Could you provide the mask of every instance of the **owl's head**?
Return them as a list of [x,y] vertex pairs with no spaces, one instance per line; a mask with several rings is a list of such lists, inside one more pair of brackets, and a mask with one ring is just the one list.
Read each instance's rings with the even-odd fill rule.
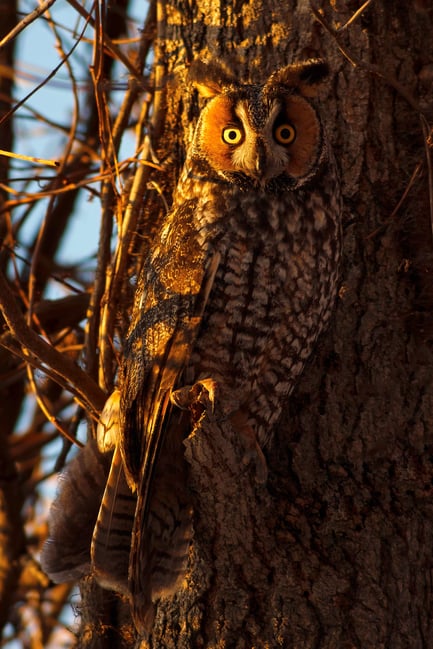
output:
[[193,145],[193,156],[205,161],[218,175],[231,181],[258,186],[273,186],[278,179],[278,185],[291,189],[301,186],[315,174],[326,154],[321,121],[310,99],[315,96],[319,85],[328,73],[328,66],[323,60],[313,60],[289,65],[274,72],[263,85],[240,84],[221,63],[198,60],[191,66],[189,78],[201,96],[209,100],[202,111],[196,128]]

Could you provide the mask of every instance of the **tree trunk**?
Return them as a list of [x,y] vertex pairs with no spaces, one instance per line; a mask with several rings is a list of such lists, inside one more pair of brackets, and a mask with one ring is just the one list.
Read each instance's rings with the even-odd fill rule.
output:
[[[243,449],[230,427],[208,408],[186,445],[194,510],[194,537],[185,585],[173,599],[159,602],[151,637],[137,640],[140,647],[310,648],[415,649],[433,646],[431,573],[433,565],[433,413],[430,312],[433,296],[428,280],[433,269],[431,208],[432,176],[426,116],[432,116],[431,92],[433,79],[433,11],[428,3],[400,0],[390,3],[373,2],[345,28],[360,2],[323,3],[316,18],[308,1],[277,3],[263,0],[214,4],[199,0],[189,5],[177,1],[158,9],[159,38],[156,50],[157,80],[176,72],[182,81],[186,65],[196,56],[208,55],[228,61],[239,78],[261,82],[273,70],[291,61],[313,57],[327,58],[333,75],[320,106],[341,170],[345,200],[344,249],[340,295],[331,329],[323,336],[288,406],[271,445],[266,450],[269,474],[266,485],[256,483],[254,467],[242,463]],[[198,115],[194,100],[181,83],[159,99],[166,119],[156,125],[163,134],[160,159],[172,152],[175,141],[189,139],[192,115]],[[94,589],[83,590],[83,608],[95,626],[98,617]],[[167,188],[171,178],[166,171],[159,184]],[[97,646],[87,639],[83,631],[81,646]],[[129,647],[132,642],[125,631],[122,642]]]

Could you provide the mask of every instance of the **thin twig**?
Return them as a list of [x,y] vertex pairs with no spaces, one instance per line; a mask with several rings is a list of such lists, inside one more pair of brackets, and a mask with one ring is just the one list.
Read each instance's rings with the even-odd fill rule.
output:
[[11,292],[9,284],[0,270],[0,306],[7,325],[23,349],[29,352],[52,370],[56,376],[71,384],[83,403],[97,414],[101,410],[105,401],[105,396],[103,392],[91,378],[76,364],[45,341],[27,325],[23,316]]
[[[34,94],[42,87],[48,83],[48,81],[54,77],[65,62],[73,53],[80,42],[80,39],[77,39],[70,50],[55,68],[50,72],[46,78],[21,100],[14,105],[0,120],[0,125],[5,121],[9,119],[18,109],[28,101],[30,97]],[[83,34],[87,27],[87,23],[82,31]]]
[[0,42],[0,50],[3,48],[30,24],[44,13],[54,4],[55,0],[47,0],[37,7],[17,24]]
[[[61,184],[63,180],[62,176],[66,168],[68,158],[73,146],[78,125],[79,107],[78,95],[75,78],[69,58],[69,56],[64,50],[60,35],[48,11],[48,21],[55,35],[57,48],[68,72],[71,82],[73,91],[72,95],[74,100],[69,135],[63,154],[62,160],[59,166],[58,175],[54,182],[54,186]],[[34,273],[40,264],[41,251],[46,234],[47,224],[55,204],[55,197],[51,195],[47,209],[40,229],[37,237],[32,256],[28,286],[28,296],[29,301],[28,310],[28,319],[29,325],[32,319],[35,290],[37,284],[37,279]],[[86,24],[81,35],[76,41],[79,42],[87,26]]]
[[367,0],[351,17],[343,26],[339,27],[337,31],[340,33],[341,32],[345,30],[354,22],[358,19],[358,18],[365,10],[371,3],[374,0]]
[[[105,32],[103,35],[103,43],[106,49],[109,50],[113,57],[121,61],[132,76],[140,83],[144,80],[137,72],[135,67],[127,57],[115,44]],[[95,30],[97,21],[94,20],[89,12],[88,13],[81,4],[75,0],[68,0],[68,2],[76,11],[82,15]]]
[[424,138],[425,156],[426,156],[428,175],[429,206],[430,216],[430,220],[432,235],[432,243],[433,241],[433,170],[431,150],[432,150],[432,139],[433,129],[429,125],[427,121],[423,115],[421,115],[421,121]]
[[373,231],[365,237],[365,240],[373,239],[378,233],[394,219],[407,197],[414,183],[420,172],[424,162],[418,162],[413,172],[409,181],[406,186],[404,191],[397,204],[394,208],[392,212],[383,223],[379,226]]
[[[100,319],[98,333],[95,329],[96,320],[91,321],[93,329],[89,334],[86,344],[91,346],[91,340],[98,334],[100,354],[99,377],[99,383],[110,390],[114,379],[113,356],[113,343],[117,313],[111,306],[119,303],[127,274],[127,265],[130,258],[131,244],[137,229],[138,215],[142,208],[142,198],[149,176],[150,169],[143,171],[139,166],[135,172],[127,190],[123,190],[125,200],[118,207],[117,219],[118,223],[118,240],[114,257],[111,267],[108,266],[108,252],[103,229],[98,252],[98,267],[92,300],[100,306]],[[125,127],[137,93],[137,88],[130,86],[111,132],[112,146],[116,151]],[[136,61],[137,68],[142,70],[152,42],[147,38],[142,42]],[[152,2],[149,8],[144,31],[146,35],[156,23],[155,2]],[[149,113],[149,105],[152,99],[150,94],[148,100],[143,102]],[[158,167],[151,162],[144,162],[149,167]],[[123,217],[123,206],[127,207]]]
[[424,114],[427,112],[421,108],[419,104],[407,89],[394,77],[384,73],[380,67],[373,64],[367,63],[357,57],[343,44],[338,30],[334,29],[327,21],[314,4],[312,0],[310,0],[310,6],[313,13],[317,20],[334,39],[338,48],[346,59],[355,67],[359,67],[384,80],[387,84],[395,89],[417,113]]
[[[92,419],[98,422],[98,417],[90,410],[88,400],[84,400],[71,384],[62,376],[54,371],[35,355],[28,350],[23,351],[22,347],[18,344],[13,334],[8,331],[0,336],[0,346],[10,352],[10,353],[23,361],[22,366],[21,364],[14,369],[15,373],[19,372],[20,375],[26,373],[26,366],[30,364],[35,369],[40,371],[64,389],[72,394],[77,404],[83,408]],[[8,381],[2,382],[3,386],[8,384]],[[12,382],[9,379],[9,384]]]
[[34,370],[30,364],[27,364],[27,374],[32,391],[38,405],[45,417],[58,431],[66,439],[71,443],[82,447],[83,445],[80,441],[72,437],[66,429],[64,429],[59,420],[51,412],[49,407],[45,402],[45,400],[39,392],[34,376]]
[[[99,182],[112,174],[112,169],[110,168],[103,173],[90,178],[86,178],[81,181],[66,184],[56,189],[52,188],[42,191],[37,194],[20,191],[15,190],[4,183],[0,183],[0,187],[16,195],[24,195],[24,197],[19,199],[7,201],[0,210],[0,215],[10,209],[19,205],[34,203],[44,198],[65,193],[83,187],[87,189],[90,193],[94,193],[98,196],[100,195],[87,185],[91,183]],[[119,164],[119,171],[125,170],[131,165],[138,161],[134,158],[130,158]],[[159,166],[149,161],[139,161],[144,165],[158,169]]]
[[59,167],[59,162],[51,160],[18,154],[13,152],[7,151],[0,149],[0,155],[12,158],[21,160],[28,161],[34,164],[55,167]]
[[[97,6],[95,24],[95,35],[93,53],[93,63],[91,71],[95,93],[95,102],[98,113],[99,139],[101,146],[101,171],[103,175],[107,170],[111,170],[101,184],[101,219],[98,252],[98,260],[91,306],[89,312],[86,346],[86,367],[91,375],[98,378],[98,383],[106,389],[110,391],[112,381],[106,377],[113,372],[103,371],[103,367],[108,369],[106,361],[106,350],[102,349],[98,336],[103,308],[102,300],[105,282],[111,271],[110,267],[111,251],[111,238],[113,230],[113,203],[117,192],[111,163],[114,161],[117,177],[119,177],[119,168],[116,152],[111,135],[111,127],[109,111],[102,83],[104,76],[104,37],[103,18]],[[99,359],[95,355],[93,350],[99,348]]]

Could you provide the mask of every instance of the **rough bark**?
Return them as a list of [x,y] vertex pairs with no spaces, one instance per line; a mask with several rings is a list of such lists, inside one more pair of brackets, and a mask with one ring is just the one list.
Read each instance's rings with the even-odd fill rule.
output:
[[[242,464],[242,451],[229,428],[209,415],[186,444],[195,514],[195,536],[187,582],[174,601],[160,603],[152,636],[141,647],[363,647],[422,648],[433,643],[431,581],[433,531],[432,520],[432,443],[431,348],[427,312],[431,295],[425,281],[431,267],[431,233],[428,167],[420,113],[430,100],[432,74],[431,9],[420,3],[373,3],[336,38],[313,17],[309,3],[226,3],[221,7],[197,1],[192,9],[183,5],[170,5],[164,32],[164,57],[169,71],[199,52],[230,60],[239,75],[256,79],[289,60],[320,55],[330,60],[334,76],[321,106],[341,167],[346,202],[345,251],[340,298],[331,330],[323,337],[282,419],[275,442],[267,450],[270,477],[265,487],[254,484],[254,470]],[[355,3],[322,3],[323,17],[329,26],[344,25],[360,6]],[[338,48],[339,44],[357,65],[352,65]]]

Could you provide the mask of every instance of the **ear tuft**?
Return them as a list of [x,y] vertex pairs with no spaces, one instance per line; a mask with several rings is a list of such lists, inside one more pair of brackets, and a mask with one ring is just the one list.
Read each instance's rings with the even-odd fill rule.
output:
[[287,89],[297,89],[304,97],[312,97],[316,95],[322,82],[329,73],[329,67],[326,61],[319,59],[313,59],[302,62],[291,64],[273,73],[266,83],[265,88],[269,91],[271,87],[282,86]]
[[300,81],[302,81],[310,85],[315,85],[322,82],[324,78],[328,76],[329,72],[329,66],[327,62],[323,60],[319,59],[314,59],[307,61],[303,64],[300,64],[301,67],[299,77]]
[[191,65],[187,79],[198,91],[201,96],[205,98],[210,98],[238,85],[235,78],[228,69],[222,62],[217,60],[211,61],[204,59],[196,59]]

